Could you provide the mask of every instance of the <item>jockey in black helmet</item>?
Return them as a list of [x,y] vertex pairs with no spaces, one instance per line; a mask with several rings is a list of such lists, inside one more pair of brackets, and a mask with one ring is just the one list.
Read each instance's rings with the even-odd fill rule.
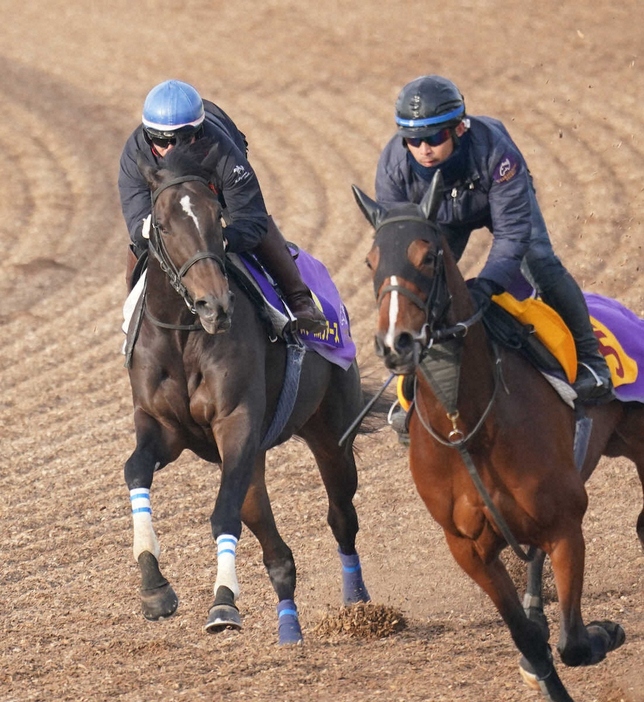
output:
[[118,185],[122,209],[132,243],[132,250],[137,258],[148,248],[144,228],[151,213],[150,190],[137,165],[137,153],[142,153],[145,160],[154,166],[178,141],[192,141],[203,136],[218,145],[220,157],[213,170],[211,180],[216,186],[227,224],[225,231],[228,250],[232,252],[252,251],[273,278],[281,290],[299,328],[320,333],[328,327],[324,315],[314,302],[309,289],[303,282],[283,237],[266,208],[256,175],[247,159],[247,143],[245,137],[226,113],[213,103],[203,100],[195,88],[179,80],[168,80],[154,87],[145,98],[141,123],[128,138],[121,156]]
[[459,260],[473,230],[485,227],[493,234],[493,242],[487,260],[472,287],[472,293],[479,304],[487,304],[490,296],[506,290],[522,271],[534,285],[544,301],[556,310],[570,329],[576,345],[579,367],[574,387],[581,401],[602,402],[613,398],[610,373],[592,329],[584,297],[578,285],[555,254],[536,197],[528,167],[521,153],[502,123],[492,118],[467,116],[463,96],[451,80],[435,75],[428,75],[414,79],[401,90],[395,106],[395,118],[398,130],[383,150],[378,163],[375,186],[376,200],[385,206],[407,202],[419,203],[427,190],[436,171],[441,171],[445,185],[444,196],[436,219],[445,230],[449,246]]

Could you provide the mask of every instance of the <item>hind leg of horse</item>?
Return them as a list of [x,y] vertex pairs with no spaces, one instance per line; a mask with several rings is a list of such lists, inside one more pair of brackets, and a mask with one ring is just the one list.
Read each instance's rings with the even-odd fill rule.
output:
[[363,579],[360,558],[356,548],[356,539],[359,528],[358,517],[353,502],[357,486],[357,473],[351,440],[341,448],[337,446],[337,441],[328,440],[322,443],[317,436],[312,441],[307,438],[307,442],[313,453],[319,469],[328,498],[328,506],[327,521],[338,544],[338,551],[342,569],[343,593],[343,603],[347,605],[370,601],[370,597]]
[[262,549],[263,561],[278,599],[277,611],[278,617],[278,636],[280,645],[289,644],[297,644],[302,642],[302,633],[294,600],[296,584],[296,568],[291,550],[283,540],[277,529],[265,483],[265,462],[263,454],[256,463],[252,481],[242,508],[242,520],[258,540]]
[[159,569],[160,546],[152,524],[152,513],[150,499],[150,493],[154,472],[176,458],[177,450],[170,449],[159,425],[147,415],[137,411],[135,418],[137,445],[124,467],[124,476],[130,495],[133,523],[133,555],[139,566],[141,577],[140,599],[143,613],[146,619],[157,620],[172,615],[177,609],[178,599],[173,589]]
[[463,570],[476,582],[491,599],[507,625],[516,646],[527,660],[534,671],[537,684],[545,698],[551,702],[573,702],[563,685],[555,669],[548,644],[540,625],[529,619],[524,610],[511,577],[498,557],[489,562],[483,561],[471,540],[445,532],[448,545],[454,557]]
[[[549,626],[543,610],[542,585],[543,571],[546,555],[543,550],[538,549],[533,560],[528,563],[527,570],[527,585],[523,603],[524,610],[528,619],[539,625],[547,642],[550,637]],[[527,684],[534,688],[539,689],[535,673],[526,658],[522,657],[520,663],[520,671]]]
[[342,569],[343,591],[343,601],[345,605],[369,601],[370,597],[363,580],[361,563],[356,548],[356,537],[359,529],[358,518],[353,502],[357,487],[357,473],[353,451],[355,433],[346,440],[342,447],[338,446],[340,439],[362,409],[363,398],[358,369],[355,363],[346,372],[337,367],[333,367],[323,400],[317,410],[298,433],[306,442],[316,461],[328,498],[328,508],[327,521],[336,540]]
[[542,628],[546,641],[550,637],[548,623],[544,613],[543,607],[542,586],[543,570],[545,562],[546,554],[543,550],[538,549],[533,560],[528,563],[527,570],[527,585],[523,603],[524,609],[528,618],[538,624]]

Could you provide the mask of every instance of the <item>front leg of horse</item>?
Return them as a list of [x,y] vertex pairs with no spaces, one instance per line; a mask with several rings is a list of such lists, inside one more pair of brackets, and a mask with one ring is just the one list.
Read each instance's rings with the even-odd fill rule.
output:
[[217,545],[217,573],[214,589],[215,601],[210,609],[205,628],[207,632],[216,633],[228,628],[241,629],[241,618],[236,603],[240,592],[236,571],[236,548],[241,532],[241,509],[252,478],[253,468],[256,459],[257,445],[245,433],[235,432],[232,423],[227,432],[228,440],[232,445],[227,451],[225,447],[219,447],[222,458],[222,475],[219,493],[210,519],[212,533]]
[[550,649],[541,626],[528,618],[519,599],[515,586],[505,567],[498,557],[489,563],[482,561],[472,541],[445,531],[450,550],[461,567],[488,595],[503,618],[518,649],[527,660],[534,673],[536,685],[548,702],[573,702],[560,679],[554,666]]
[[292,552],[280,535],[276,526],[265,482],[265,472],[264,455],[262,454],[256,463],[253,479],[242,508],[242,518],[244,523],[253,533],[261,545],[264,564],[278,599],[277,611],[278,619],[278,639],[280,645],[300,644],[303,639],[295,600],[296,570]]
[[158,620],[172,615],[178,607],[178,598],[159,568],[160,547],[152,523],[152,514],[150,492],[154,470],[160,463],[157,454],[148,447],[143,450],[139,444],[125,465],[125,480],[129,489],[133,523],[133,555],[139,566],[141,575],[141,584],[140,595],[143,614],[147,620]]
[[241,619],[239,611],[236,605],[236,601],[240,593],[235,564],[238,537],[231,534],[221,534],[216,538],[217,548],[217,576],[214,588],[215,600],[209,612],[205,628],[207,632],[214,633],[228,629],[241,629]]
[[579,527],[573,535],[556,543],[550,555],[556,582],[561,614],[561,625],[558,649],[563,663],[569,666],[584,666],[597,664],[603,660],[608,653],[621,646],[625,640],[624,630],[618,623],[607,620],[592,622],[585,627],[581,614],[581,597],[584,567],[584,545],[583,536]]

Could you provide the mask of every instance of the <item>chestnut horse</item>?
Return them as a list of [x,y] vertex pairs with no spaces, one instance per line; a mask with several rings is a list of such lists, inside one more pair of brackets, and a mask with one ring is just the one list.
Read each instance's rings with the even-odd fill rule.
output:
[[[588,503],[584,484],[602,455],[626,456],[636,463],[640,479],[644,482],[644,407],[638,403],[612,403],[586,408],[593,425],[581,473],[576,467],[573,452],[575,414],[538,371],[518,352],[498,347],[487,336],[476,306],[435,218],[442,196],[441,178],[436,178],[420,205],[406,204],[387,210],[353,186],[357,203],[375,230],[375,239],[366,261],[372,273],[377,303],[376,351],[393,374],[414,376],[414,408],[410,418],[409,466],[419,494],[443,531],[452,555],[467,574],[487,593],[503,618],[522,657],[524,676],[552,702],[572,701],[554,667],[540,599],[540,583],[532,583],[536,599],[524,610],[514,583],[498,555],[509,544],[528,561],[539,548],[551,559],[560,604],[561,630],[558,648],[562,663],[571,666],[595,664],[625,640],[621,626],[607,620],[584,625],[581,609],[585,546],[581,523]],[[638,520],[638,535],[644,543],[644,510]],[[538,580],[543,556],[537,556],[535,576]]]
[[[248,295],[228,276],[220,204],[209,180],[216,153],[213,148],[202,162],[195,160],[189,147],[176,146],[156,168],[139,165],[152,191],[153,208],[144,310],[129,372],[133,396],[136,447],[125,465],[125,480],[131,496],[134,528],[134,556],[140,567],[142,582],[140,594],[144,616],[154,621],[175,613],[179,599],[159,568],[160,547],[151,520],[150,491],[155,471],[176,460],[186,448],[210,463],[221,464],[221,481],[211,518],[212,533],[218,548],[215,600],[205,624],[207,632],[242,627],[236,602],[239,592],[234,553],[244,523],[260,542],[265,566],[278,599],[279,643],[298,643],[302,638],[294,598],[296,571],[292,553],[277,531],[265,482],[265,451],[297,435],[305,441],[315,457],[328,497],[328,522],[340,549],[345,604],[369,600],[355,546],[359,523],[353,502],[358,480],[352,447],[357,428],[340,448],[339,439],[365,405],[360,376],[355,360],[347,370],[304,348],[295,336],[289,345],[273,338]],[[282,393],[289,355],[294,348],[300,359],[300,375],[290,379],[292,408],[276,428],[273,421]]]

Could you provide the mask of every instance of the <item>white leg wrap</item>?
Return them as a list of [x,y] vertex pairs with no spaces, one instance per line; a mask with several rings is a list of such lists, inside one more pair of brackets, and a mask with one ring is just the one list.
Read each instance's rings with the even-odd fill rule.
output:
[[158,560],[160,553],[160,547],[152,525],[152,513],[151,509],[149,489],[143,488],[137,488],[130,491],[130,496],[134,529],[133,550],[134,559],[137,560],[140,554],[145,551],[150,551]]
[[214,588],[215,597],[219,586],[226,586],[232,591],[236,600],[239,596],[240,590],[236,574],[235,565],[237,538],[231,535],[223,534],[217,538],[218,555],[217,570],[217,576]]

